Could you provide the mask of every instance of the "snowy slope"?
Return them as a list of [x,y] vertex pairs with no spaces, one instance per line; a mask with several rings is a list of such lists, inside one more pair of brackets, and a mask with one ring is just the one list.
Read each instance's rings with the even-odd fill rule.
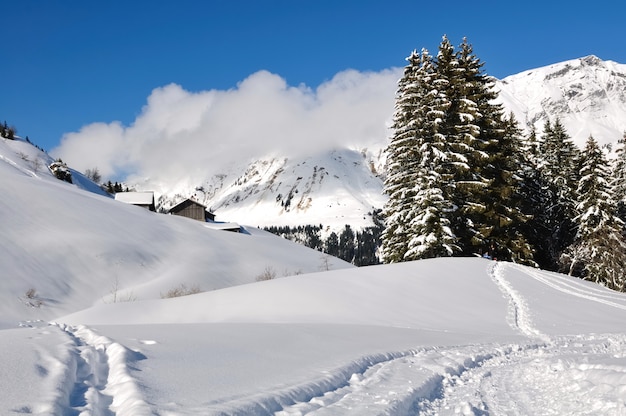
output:
[[[81,178],[82,187],[57,180],[44,165],[35,171],[31,166],[33,157],[46,157],[26,142],[2,140],[0,144],[0,227],[2,231],[0,242],[0,268],[4,277],[0,287],[0,327],[15,326],[20,319],[47,319],[74,309],[90,306],[94,303],[154,298],[181,284],[203,290],[211,290],[254,281],[267,267],[280,276],[316,271],[325,263],[317,252],[249,227],[246,233],[232,233],[208,228],[201,223],[183,218],[153,213],[83,189],[96,187],[93,183],[89,186],[85,177]],[[330,262],[332,267],[351,267],[347,263],[338,260]]]
[[168,300],[151,300],[99,305],[56,320],[54,325],[32,322],[23,328],[0,330],[0,358],[5,377],[0,378],[1,412],[48,414],[187,415],[376,415],[380,414],[499,415],[601,414],[618,415],[626,409],[626,333],[622,330],[626,312],[626,296],[574,278],[476,258],[439,259],[289,277]]

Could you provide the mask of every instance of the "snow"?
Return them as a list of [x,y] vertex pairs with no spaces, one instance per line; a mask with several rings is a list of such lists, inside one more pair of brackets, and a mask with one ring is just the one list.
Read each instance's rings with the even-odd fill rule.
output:
[[[0,145],[0,225],[3,231],[0,245],[0,367],[0,414],[81,415],[482,415],[624,414],[626,410],[626,295],[574,278],[517,265],[478,258],[449,258],[356,268],[339,260],[323,261],[318,253],[245,225],[243,234],[211,229],[196,221],[146,211],[55,179],[45,170],[34,172],[18,153],[23,143],[1,140]],[[160,294],[181,284],[200,286],[202,293],[163,300]],[[269,266],[278,273],[274,280],[256,282],[255,276]]]
[[582,148],[591,134],[601,145],[614,144],[621,139],[626,128],[624,117],[626,110],[626,95],[624,94],[626,65],[610,61],[603,61],[594,56],[587,56],[511,75],[496,83],[500,94],[499,100],[507,110],[513,112],[523,127],[528,129],[533,125],[539,135],[548,119],[553,123],[558,116],[577,146]]
[[130,204],[139,205],[148,205],[154,204],[154,192],[144,191],[142,192],[119,192],[115,194],[115,199],[118,201]]

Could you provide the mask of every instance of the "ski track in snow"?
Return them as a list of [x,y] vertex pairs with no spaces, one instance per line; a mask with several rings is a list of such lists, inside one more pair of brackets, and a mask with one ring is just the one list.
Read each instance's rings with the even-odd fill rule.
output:
[[500,263],[493,261],[489,268],[489,274],[496,285],[502,292],[509,303],[509,325],[514,329],[531,338],[539,338],[545,342],[549,342],[549,338],[534,327],[530,315],[529,310],[523,298],[516,292],[505,278],[504,271],[505,267]]
[[573,296],[593,301],[617,308],[626,310],[626,306],[611,300],[613,298],[618,299],[619,297],[613,295],[600,285],[596,287],[589,285],[582,285],[574,283],[576,281],[569,281],[563,278],[557,280],[548,278],[545,272],[539,270],[512,264],[509,264],[508,267],[517,268],[530,277],[550,287]]
[[151,410],[142,398],[140,388],[129,372],[129,364],[137,358],[132,351],[84,326],[73,327],[60,324],[54,324],[69,337],[61,364],[61,369],[57,371],[53,401],[45,406],[51,409],[53,414],[76,415],[85,416],[89,415],[100,416],[152,415]]
[[[623,305],[608,300],[612,295],[596,289],[589,291],[564,279],[552,280],[540,271],[512,264],[493,263],[489,270],[491,278],[509,301],[511,326],[530,338],[540,340],[544,343],[508,347],[503,353],[494,354],[474,366],[469,366],[457,374],[448,372],[443,378],[440,395],[432,400],[425,400],[416,404],[409,414],[430,415],[553,415],[560,414],[593,415],[597,414],[626,415],[626,396],[623,383],[626,378],[626,372],[623,366],[602,364],[606,357],[623,358],[626,336],[620,334],[604,336],[590,335],[548,337],[533,326],[527,305],[522,296],[514,290],[505,277],[507,268],[516,268],[545,285],[567,293],[622,309]],[[613,373],[615,385],[609,386],[596,375],[605,371]],[[559,396],[558,404],[553,400]]]
[[[397,357],[372,362],[349,375],[349,371],[344,370],[324,392],[302,400],[302,396],[324,388],[319,385],[305,387],[300,394],[276,395],[272,406],[261,397],[254,414],[272,414],[282,416],[349,414],[368,415],[540,415],[560,414],[564,411],[569,414],[626,414],[626,396],[621,385],[613,386],[611,393],[625,400],[615,400],[588,387],[594,371],[612,371],[620,381],[626,378],[623,367],[587,363],[595,357],[599,360],[606,356],[623,357],[626,338],[621,335],[607,336],[566,336],[551,338],[534,327],[525,299],[510,285],[505,276],[507,267],[518,268],[531,277],[549,286],[565,292],[619,308],[624,306],[611,301],[607,292],[584,293],[585,288],[559,280],[558,284],[529,268],[494,262],[487,268],[490,276],[509,303],[509,322],[511,327],[529,338],[529,343],[522,345],[472,345],[447,348],[433,348],[404,353]],[[555,408],[554,397],[566,397],[567,409],[560,404]],[[290,400],[295,402],[275,411],[276,406]],[[579,363],[581,355],[588,362]]]
[[[449,396],[464,377],[477,372],[488,363],[492,367],[511,361],[514,356],[528,356],[527,350],[537,350],[542,347],[535,342],[525,346],[515,345],[489,345],[485,353],[485,346],[467,346],[451,348],[430,348],[421,350],[392,353],[388,357],[380,356],[365,357],[345,368],[337,370],[325,380],[295,387],[289,390],[252,398],[246,403],[227,403],[211,408],[218,414],[262,414],[284,416],[349,414],[368,415],[395,415],[438,414],[448,408]],[[547,337],[533,327],[524,301],[505,280],[497,262],[488,267],[491,278],[509,302],[512,327],[530,338],[548,341]],[[468,402],[454,407],[453,413],[476,414],[474,410],[486,407],[480,403],[472,404]]]

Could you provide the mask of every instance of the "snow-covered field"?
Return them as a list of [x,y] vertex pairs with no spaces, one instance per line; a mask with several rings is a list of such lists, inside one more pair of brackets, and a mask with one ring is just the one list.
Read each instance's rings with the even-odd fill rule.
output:
[[[91,415],[450,415],[626,415],[626,296],[580,280],[517,265],[474,258],[435,259],[401,264],[355,268],[338,260],[321,258],[319,253],[248,227],[242,235],[206,228],[202,223],[148,212],[90,192],[87,180],[78,186],[62,183],[31,161],[44,156],[23,142],[0,141],[0,273],[0,414]],[[163,300],[160,295],[181,284],[202,289],[202,293]],[[256,277],[269,267],[277,273],[274,280],[256,282]]]

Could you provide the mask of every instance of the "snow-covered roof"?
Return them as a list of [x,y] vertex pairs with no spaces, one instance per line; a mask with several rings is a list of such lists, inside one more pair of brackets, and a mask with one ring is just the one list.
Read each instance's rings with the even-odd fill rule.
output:
[[208,221],[210,222],[206,222],[205,227],[212,229],[219,230],[236,230],[240,229],[240,225],[238,223],[230,222],[218,222]]
[[122,202],[137,205],[150,205],[154,203],[154,193],[150,191],[143,192],[119,192],[115,194],[115,199]]

